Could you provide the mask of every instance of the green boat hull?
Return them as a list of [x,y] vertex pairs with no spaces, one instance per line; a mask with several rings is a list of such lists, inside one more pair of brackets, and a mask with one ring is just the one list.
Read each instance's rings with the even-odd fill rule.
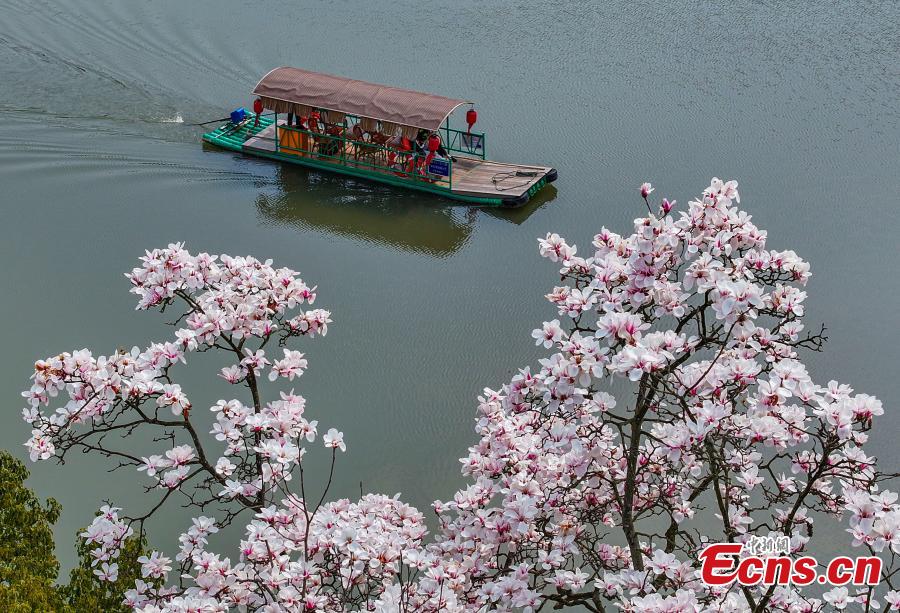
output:
[[224,149],[249,155],[300,165],[310,168],[377,182],[394,186],[431,193],[442,197],[477,205],[503,207],[520,206],[546,185],[556,179],[556,173],[543,177],[531,187],[525,195],[512,200],[455,193],[447,188],[424,183],[414,182],[389,174],[341,165],[296,155],[245,148],[244,142],[273,124],[274,118],[270,116],[261,116],[257,125],[252,118],[238,127],[229,123],[203,135],[203,141]]

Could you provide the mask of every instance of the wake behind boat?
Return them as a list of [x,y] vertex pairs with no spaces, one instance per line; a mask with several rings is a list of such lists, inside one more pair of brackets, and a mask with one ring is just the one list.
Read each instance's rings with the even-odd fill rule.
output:
[[[511,164],[487,160],[485,156],[485,134],[471,131],[478,117],[471,102],[288,67],[280,67],[266,74],[256,86],[253,114],[239,108],[231,114],[231,121],[202,136],[204,141],[226,149],[441,195],[453,199],[486,206],[521,206],[546,185],[557,178],[557,170],[547,166]],[[468,130],[451,128],[450,120],[455,110],[470,105],[465,115]]]

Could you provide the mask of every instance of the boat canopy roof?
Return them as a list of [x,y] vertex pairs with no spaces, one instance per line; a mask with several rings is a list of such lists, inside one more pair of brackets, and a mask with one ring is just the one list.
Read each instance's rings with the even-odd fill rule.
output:
[[290,67],[280,67],[271,71],[262,78],[253,90],[253,94],[260,96],[265,107],[276,112],[290,112],[308,116],[312,109],[328,110],[328,121],[339,124],[347,113],[400,126],[420,128],[435,131],[453,110],[469,101],[456,99],[356,80]]

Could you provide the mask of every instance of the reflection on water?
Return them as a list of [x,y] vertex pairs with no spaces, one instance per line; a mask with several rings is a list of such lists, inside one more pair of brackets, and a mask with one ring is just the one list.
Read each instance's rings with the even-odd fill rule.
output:
[[556,199],[557,193],[557,188],[551,184],[544,187],[523,206],[515,208],[509,208],[495,207],[483,209],[484,213],[492,217],[512,223],[516,225],[520,225],[524,222],[535,212]]
[[469,240],[481,212],[519,225],[540,208],[555,198],[557,189],[549,185],[523,207],[510,209],[453,205],[449,200],[432,195],[339,175],[309,170],[302,167],[272,162],[276,169],[276,192],[261,192],[256,199],[256,207],[264,221],[295,227],[305,231],[324,231],[406,251],[422,253],[438,257],[446,257],[459,251]]

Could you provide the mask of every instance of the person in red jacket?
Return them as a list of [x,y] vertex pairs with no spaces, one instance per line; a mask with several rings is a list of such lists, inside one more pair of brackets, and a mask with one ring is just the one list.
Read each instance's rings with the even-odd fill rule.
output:
[[259,122],[260,116],[264,109],[263,103],[261,98],[257,97],[253,103],[253,110],[256,115],[254,126],[258,126]]

